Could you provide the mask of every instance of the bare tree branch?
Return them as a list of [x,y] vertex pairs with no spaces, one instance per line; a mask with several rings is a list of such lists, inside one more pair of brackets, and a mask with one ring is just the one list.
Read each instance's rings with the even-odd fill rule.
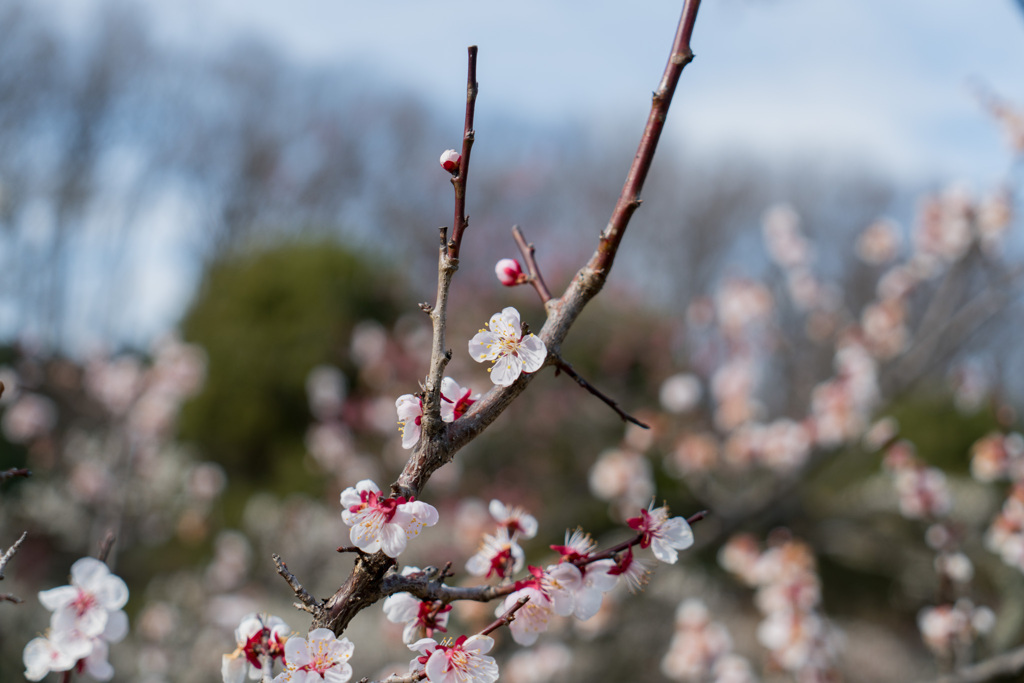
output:
[[477,46],[469,46],[468,51],[467,96],[463,143],[459,168],[457,173],[453,175],[452,182],[455,192],[455,210],[451,241],[448,246],[448,256],[457,262],[459,255],[463,233],[468,225],[468,218],[465,212],[465,194],[468,175],[470,155],[475,137],[474,124],[475,103],[478,91],[478,85],[476,78]]
[[290,571],[280,556],[275,553],[272,556],[279,575],[281,575],[291,588],[302,605],[295,605],[300,609],[316,616],[318,616],[323,610],[322,603],[308,593],[294,575]]
[[4,571],[7,564],[16,553],[27,536],[27,531],[25,531],[0,557],[0,580],[4,579]]
[[19,477],[28,477],[32,474],[30,470],[23,468],[11,468],[11,469],[0,471],[0,483],[12,478]]
[[[492,423],[526,387],[535,373],[521,375],[511,386],[493,388],[473,406],[467,414],[449,425],[440,421],[440,380],[449,355],[444,342],[444,321],[448,288],[457,263],[458,250],[465,225],[465,184],[473,136],[472,123],[476,94],[476,49],[470,47],[466,121],[459,173],[453,180],[456,193],[456,212],[451,241],[440,254],[438,303],[431,312],[434,330],[431,365],[425,388],[421,437],[399,478],[390,487],[395,494],[410,497],[417,496],[434,471],[451,460],[455,453]],[[609,223],[601,235],[597,249],[587,264],[578,272],[561,297],[546,304],[548,317],[539,335],[550,351],[546,364],[552,364],[570,328],[585,306],[603,287],[631,216],[640,203],[639,196],[650,167],[682,69],[694,58],[689,44],[701,0],[685,0],[671,52],[658,89],[654,94],[650,113],[636,154]],[[383,597],[382,582],[395,561],[380,551],[371,556],[357,558],[355,567],[344,585],[327,600],[321,613],[314,618],[312,628],[327,627],[340,636],[356,614]]]
[[106,563],[110,553],[116,540],[116,536],[113,531],[108,530],[101,542],[97,554],[97,558],[102,562]]

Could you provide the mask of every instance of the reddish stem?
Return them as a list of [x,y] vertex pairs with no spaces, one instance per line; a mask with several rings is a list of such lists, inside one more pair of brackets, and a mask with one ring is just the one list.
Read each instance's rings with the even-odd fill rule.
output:
[[686,0],[670,55],[658,89],[653,95],[651,110],[635,157],[606,229],[602,234],[597,254],[592,259],[590,265],[595,271],[605,272],[610,268],[631,216],[641,203],[640,195],[652,162],[678,81],[683,69],[693,58],[690,42],[701,0]]
[[471,150],[475,138],[474,123],[475,103],[478,90],[478,84],[476,80],[477,46],[469,46],[468,54],[467,97],[463,144],[458,172],[454,174],[451,181],[455,192],[455,207],[451,239],[448,244],[448,257],[458,260],[463,233],[468,225],[468,218],[465,211],[465,196]]
[[529,274],[527,282],[533,286],[537,292],[543,304],[551,300],[552,296],[543,279],[534,257],[534,253],[535,249],[533,244],[527,242],[518,225],[514,225],[512,231],[514,239],[526,263]]

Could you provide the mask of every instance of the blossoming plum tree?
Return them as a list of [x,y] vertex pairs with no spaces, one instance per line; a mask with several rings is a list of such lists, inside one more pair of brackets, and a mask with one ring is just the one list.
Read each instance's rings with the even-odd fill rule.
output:
[[[689,45],[700,1],[687,0],[664,74],[638,152],[617,205],[592,259],[581,269],[561,297],[553,298],[519,229],[513,232],[529,268],[528,276],[513,259],[502,259],[494,270],[504,285],[533,284],[548,315],[539,334],[532,333],[516,308],[507,306],[467,343],[472,360],[494,364],[488,370],[494,387],[481,397],[443,374],[452,356],[446,337],[449,295],[468,223],[466,204],[476,98],[476,47],[470,47],[466,116],[462,149],[444,151],[439,162],[451,174],[455,195],[453,230],[441,229],[436,303],[421,305],[432,321],[433,335],[430,364],[420,393],[401,395],[395,403],[404,448],[413,450],[404,469],[387,494],[367,479],[341,493],[342,519],[348,526],[357,562],[347,582],[326,600],[313,599],[279,557],[277,566],[314,622],[310,634],[342,635],[355,615],[382,599],[388,619],[405,623],[405,640],[420,654],[407,674],[387,680],[470,681],[489,683],[499,678],[488,631],[510,623],[513,637],[524,644],[534,641],[552,614],[587,620],[599,611],[603,594],[616,585],[622,575],[631,586],[641,585],[645,565],[634,557],[634,546],[653,549],[657,560],[676,563],[678,551],[694,543],[689,524],[702,516],[670,518],[666,507],[636,510],[640,516],[629,522],[638,532],[633,539],[602,552],[583,530],[567,533],[565,545],[551,547],[562,556],[548,568],[530,567],[527,577],[516,580],[525,560],[517,539],[537,534],[538,522],[527,513],[493,500],[490,509],[500,527],[467,563],[468,573],[499,581],[468,589],[446,584],[449,570],[427,571],[406,567],[398,571],[398,557],[422,528],[438,522],[438,510],[420,499],[431,475],[488,426],[526,389],[532,376],[547,365],[558,367],[613,408],[621,417],[638,422],[583,378],[561,356],[560,345],[582,309],[604,284],[646,178],[679,76],[692,57]],[[437,642],[429,637],[434,630],[443,632],[453,603],[461,600],[498,601],[497,621],[481,633]],[[313,666],[303,654],[298,664],[290,659],[293,639],[285,645],[286,672],[274,680],[291,680],[318,672],[325,680],[344,681],[349,670]],[[417,632],[428,637],[410,643]]]
[[[982,681],[1024,669],[1021,647],[972,664],[1002,617],[976,596],[971,523],[960,516],[957,475],[930,464],[888,412],[887,399],[916,381],[929,361],[973,333],[1018,276],[997,259],[1013,204],[1006,190],[978,200],[957,189],[926,197],[907,250],[892,220],[872,222],[858,237],[853,250],[878,281],[862,306],[823,273],[799,213],[787,205],[774,206],[763,215],[764,249],[775,266],[774,283],[728,276],[714,292],[687,303],[686,366],[662,373],[659,396],[664,412],[629,413],[578,373],[563,355],[563,344],[583,309],[603,287],[640,196],[680,73],[692,57],[689,44],[700,0],[686,0],[671,53],[625,185],[593,254],[559,296],[553,295],[520,228],[511,231],[523,259],[501,258],[493,269],[501,286],[531,285],[543,305],[543,322],[503,304],[476,335],[449,343],[449,298],[468,226],[466,210],[476,93],[476,48],[470,48],[464,144],[439,158],[456,194],[453,226],[441,229],[435,304],[420,304],[431,323],[430,358],[418,390],[404,387],[385,396],[388,428],[396,415],[404,462],[399,476],[385,489],[371,459],[353,453],[344,419],[346,382],[339,370],[320,365],[306,382],[315,423],[306,442],[316,463],[334,463],[346,477],[323,535],[310,522],[301,534],[280,533],[264,500],[246,512],[290,561],[303,545],[343,542],[355,566],[326,600],[312,595],[277,554],[273,561],[311,623],[298,634],[281,617],[251,612],[233,623],[236,646],[220,660],[224,683],[261,679],[278,683],[346,682],[360,669],[360,642],[351,628],[359,613],[376,608],[413,655],[408,665],[376,674],[381,683],[544,681],[563,675],[572,656],[549,632],[568,622],[581,629],[605,619],[613,587],[643,590],[657,562],[672,565],[695,543],[718,548],[718,564],[750,591],[759,622],[747,630],[767,653],[765,671],[800,681],[840,681],[844,633],[829,616],[814,543],[783,527],[763,537],[741,531],[747,526],[800,525],[801,483],[846,452],[878,453],[884,474],[856,499],[869,508],[883,489],[899,517],[922,527],[938,590],[931,601],[914,598],[920,639],[955,681]],[[404,565],[410,546],[432,544],[449,513],[430,479],[500,416],[548,366],[568,376],[628,424],[621,445],[602,454],[590,470],[590,490],[606,503],[626,540],[605,548],[582,528],[567,529],[562,543],[528,510],[492,499],[461,539],[447,539],[457,551],[441,567]],[[72,565],[70,585],[39,593],[39,602],[53,612],[49,632],[28,642],[23,651],[26,679],[39,680],[53,672],[110,679],[109,646],[125,637],[127,588],[99,559],[85,558]],[[705,683],[754,683],[758,669],[720,615],[701,598],[689,596],[676,609],[675,628],[659,666],[667,679]],[[1024,441],[1004,412],[1000,426],[971,447],[971,486],[1008,486],[1001,509],[983,521],[984,546],[1016,573],[1024,568]],[[131,444],[147,450],[167,430],[196,372],[146,373],[129,361],[98,366],[93,391],[115,417],[133,425]],[[805,366],[821,355],[826,371],[804,386],[793,380],[784,408],[762,390],[780,371],[772,352],[787,345]],[[4,414],[5,429],[27,440],[45,437],[56,421],[56,407],[33,394]],[[692,528],[706,513],[675,517],[658,499],[651,454],[659,455],[665,478],[684,481],[696,510],[711,509],[711,522]],[[226,535],[206,573],[210,585],[229,585],[241,561]],[[474,363],[490,363],[488,392],[446,375],[454,352]],[[142,626],[156,640],[176,631],[172,608],[159,604],[143,609]],[[353,353],[379,366],[384,332],[368,326],[353,334]],[[988,395],[969,366],[956,375],[958,405],[976,405]],[[960,301],[964,272],[978,263],[993,277],[973,300]],[[548,539],[549,560],[534,565],[524,543],[539,536]],[[500,630],[525,651],[500,664]],[[803,337],[785,339],[780,317],[795,319]],[[1011,110],[988,100],[997,117],[1021,129]],[[22,543],[24,536],[0,556],[0,575]],[[204,608],[216,612],[226,603],[203,593]],[[486,624],[474,632],[457,632],[466,623]],[[102,488],[83,473],[81,487]]]

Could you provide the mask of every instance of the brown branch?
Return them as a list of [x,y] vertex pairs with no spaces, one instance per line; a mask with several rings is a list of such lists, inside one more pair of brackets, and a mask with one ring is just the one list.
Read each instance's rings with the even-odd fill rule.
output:
[[468,50],[467,95],[463,142],[460,162],[458,170],[453,176],[451,181],[455,191],[455,208],[451,240],[448,245],[448,257],[457,261],[460,251],[461,243],[464,231],[468,225],[468,218],[465,212],[465,196],[471,150],[475,139],[474,121],[475,103],[478,91],[478,84],[476,80],[477,46],[470,46]]
[[27,536],[27,531],[25,531],[0,557],[0,580],[4,579],[4,571],[6,566],[16,553]]
[[432,580],[426,575],[403,576],[395,574],[384,578],[381,587],[381,593],[382,597],[398,593],[406,592],[424,601],[440,601],[446,603],[463,600],[468,601],[487,602],[507,595],[515,591],[513,582],[497,585],[487,585],[468,587],[457,587],[449,586],[438,580]]
[[[536,373],[524,374],[509,387],[494,387],[471,407],[468,413],[448,426],[440,421],[440,379],[447,357],[444,341],[444,320],[448,287],[457,264],[458,251],[465,226],[465,184],[473,135],[472,119],[477,91],[475,49],[470,47],[466,122],[459,174],[452,182],[456,190],[456,213],[452,239],[442,251],[439,270],[438,304],[431,313],[434,329],[431,364],[424,395],[423,433],[400,476],[390,487],[395,494],[409,497],[418,495],[434,471],[452,459],[455,453],[490,425],[528,385]],[[681,72],[693,56],[689,43],[701,0],[685,0],[672,49],[638,148],[616,207],[592,258],[576,275],[561,297],[547,303],[548,317],[539,335],[549,350],[548,364],[559,353],[561,344],[584,307],[603,287],[632,213],[639,204],[639,194],[650,168],[656,146]],[[320,615],[315,617],[312,627],[328,627],[340,636],[356,614],[382,597],[381,586],[386,573],[395,563],[382,552],[360,558],[346,582],[327,600]]]
[[19,477],[28,477],[32,474],[30,470],[23,468],[11,468],[11,469],[0,471],[0,483],[12,478]]
[[637,152],[609,222],[602,234],[598,251],[591,260],[589,266],[602,275],[601,282],[606,278],[631,217],[641,203],[640,195],[652,162],[677,84],[683,69],[695,57],[689,45],[701,0],[686,0],[668,61],[657,91],[653,94],[652,107]]
[[106,563],[114,544],[116,540],[116,536],[113,531],[108,530],[103,539],[101,540],[97,554],[97,558],[102,562]]
[[22,599],[12,594],[0,594],[0,601],[9,602],[17,604],[23,603]]
[[1001,677],[1011,676],[1024,671],[1024,645],[992,657],[976,664],[959,669],[949,674],[938,677],[931,683],[981,683]]
[[421,442],[434,440],[443,429],[445,424],[441,417],[441,384],[444,371],[451,357],[451,352],[446,347],[446,322],[448,298],[452,279],[458,267],[458,259],[450,257],[446,243],[446,229],[441,227],[440,232],[437,296],[435,304],[429,312],[432,324],[432,345],[430,365],[426,381],[424,385]]
[[592,385],[575,371],[571,364],[566,361],[560,356],[552,354],[553,358],[553,364],[557,367],[556,374],[563,372],[573,379],[581,387],[598,398],[612,409],[622,420],[636,425],[644,429],[651,428],[647,424],[630,415],[620,408],[616,402]]
[[[416,683],[426,678],[426,672],[423,670],[414,672],[402,676],[396,675],[392,675],[378,683]],[[361,683],[370,683],[369,679],[365,677],[358,682]]]
[[488,635],[502,626],[510,624],[515,618],[515,613],[525,605],[530,600],[530,596],[523,596],[517,600],[515,604],[506,611],[493,622],[480,632],[480,635]]
[[553,298],[541,274],[536,262],[534,255],[535,249],[533,244],[527,242],[518,225],[514,225],[512,228],[513,237],[523,257],[528,269],[529,275],[526,281],[533,286],[545,306]]
[[308,593],[294,575],[290,571],[280,556],[275,553],[272,557],[278,572],[291,588],[301,604],[296,604],[297,608],[318,617],[323,610],[322,603]]

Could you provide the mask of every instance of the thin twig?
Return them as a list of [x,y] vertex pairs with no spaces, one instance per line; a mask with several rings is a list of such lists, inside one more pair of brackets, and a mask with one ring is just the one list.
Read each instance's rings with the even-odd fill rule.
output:
[[650,429],[649,425],[646,424],[622,410],[615,401],[603,393],[578,374],[568,362],[563,359],[560,355],[551,354],[554,360],[553,361],[558,371],[563,372],[576,381],[579,386],[598,398],[612,409],[623,420],[636,425],[644,429]]
[[486,585],[467,587],[446,585],[440,580],[432,580],[425,572],[411,576],[395,574],[385,577],[381,586],[382,597],[404,592],[425,601],[440,601],[446,604],[457,601],[466,601],[487,602],[514,592],[515,586],[513,582],[497,585]]
[[275,553],[272,557],[278,572],[284,579],[292,589],[294,593],[301,603],[299,608],[316,616],[322,612],[323,608],[321,603],[308,593],[294,575],[288,569],[281,557]]
[[0,471],[0,483],[12,478],[19,477],[28,477],[32,474],[30,470],[23,468],[11,468],[11,469]]
[[12,594],[0,594],[0,601],[9,602],[18,604],[23,603],[22,599]]
[[0,580],[4,579],[4,570],[7,564],[18,550],[27,536],[27,531],[25,531],[0,557]]
[[487,635],[504,625],[510,624],[515,618],[515,613],[525,605],[530,600],[530,596],[523,596],[518,599],[514,605],[507,610],[493,622],[480,632],[480,635]]
[[527,242],[518,225],[514,225],[512,228],[513,237],[523,257],[528,269],[529,275],[527,282],[533,286],[537,292],[542,302],[545,306],[553,298],[540,272],[534,256],[535,249],[533,244]]
[[106,562],[116,540],[115,534],[109,529],[100,543],[96,558],[102,562]]
[[[379,683],[416,683],[424,679],[427,676],[425,670],[421,670],[416,672],[411,672],[404,675],[393,675],[380,681]],[[365,677],[358,683],[370,683],[369,679]]]
[[465,194],[469,167],[470,155],[475,136],[474,123],[475,103],[478,91],[478,84],[476,80],[477,46],[470,46],[468,50],[467,95],[463,142],[460,162],[458,172],[453,175],[452,182],[455,192],[455,204],[454,219],[451,238],[448,247],[448,256],[452,259],[458,260],[462,238],[464,231],[468,225],[468,218],[465,211]]

